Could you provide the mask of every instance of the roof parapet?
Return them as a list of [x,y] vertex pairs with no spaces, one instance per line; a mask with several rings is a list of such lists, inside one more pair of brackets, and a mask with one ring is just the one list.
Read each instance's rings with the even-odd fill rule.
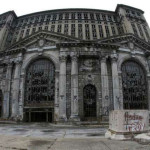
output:
[[134,10],[140,11],[143,15],[144,13],[144,11],[140,9],[130,6],[122,4],[117,4],[116,11],[115,9],[116,13],[120,7],[125,8],[136,9]]
[[4,13],[0,14],[0,17],[4,15],[11,14],[13,14],[17,19],[17,17],[16,13],[12,10],[13,11],[8,11]]

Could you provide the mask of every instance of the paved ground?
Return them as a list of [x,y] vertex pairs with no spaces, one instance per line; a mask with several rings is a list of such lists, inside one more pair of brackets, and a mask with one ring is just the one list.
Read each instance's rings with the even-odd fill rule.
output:
[[106,139],[105,140],[104,135],[107,129],[103,127],[99,127],[95,126],[88,127],[84,126],[84,127],[63,126],[59,126],[44,124],[29,124],[13,125],[0,124],[0,150],[150,150],[150,143],[148,143],[140,144],[134,141],[118,141]]

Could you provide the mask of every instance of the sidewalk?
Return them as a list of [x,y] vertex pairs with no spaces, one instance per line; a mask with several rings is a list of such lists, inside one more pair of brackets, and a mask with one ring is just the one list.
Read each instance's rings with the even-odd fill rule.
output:
[[150,150],[150,143],[144,143],[145,145],[139,143],[134,141],[117,141],[113,140],[105,139],[104,135],[107,129],[108,128],[98,127],[94,127],[84,126],[80,127],[74,126],[57,126],[49,124],[18,124],[20,125],[14,124],[0,124],[0,150]]

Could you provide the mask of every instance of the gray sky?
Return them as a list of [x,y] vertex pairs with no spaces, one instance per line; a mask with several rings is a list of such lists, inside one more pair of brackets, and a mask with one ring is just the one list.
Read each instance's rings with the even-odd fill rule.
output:
[[16,12],[17,16],[19,16],[34,12],[42,11],[47,10],[65,8],[92,8],[96,9],[109,10],[114,11],[116,7],[117,4],[123,4],[135,7],[141,9],[145,12],[145,17],[148,22],[149,26],[150,24],[150,0],[0,0],[2,1],[1,3],[0,14],[5,12],[8,11],[13,10]]

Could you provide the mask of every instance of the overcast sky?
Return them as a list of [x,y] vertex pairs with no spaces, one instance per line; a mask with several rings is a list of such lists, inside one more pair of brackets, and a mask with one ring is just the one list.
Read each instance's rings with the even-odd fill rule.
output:
[[141,9],[145,12],[145,18],[147,19],[149,26],[150,24],[150,0],[1,0],[1,3],[0,14],[5,12],[8,11],[13,10],[16,12],[17,16],[19,16],[34,12],[42,11],[47,10],[65,8],[91,8],[96,9],[109,10],[114,11],[116,7],[117,4],[123,4],[135,7]]

